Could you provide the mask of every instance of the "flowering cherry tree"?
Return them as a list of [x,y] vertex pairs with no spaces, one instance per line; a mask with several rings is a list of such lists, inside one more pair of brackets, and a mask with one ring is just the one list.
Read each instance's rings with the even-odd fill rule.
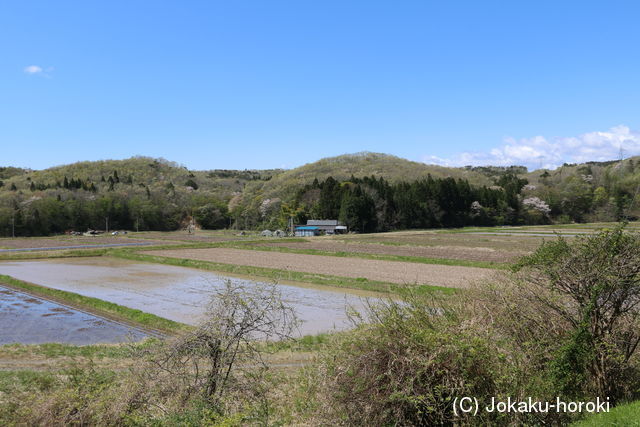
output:
[[552,211],[548,204],[544,201],[537,197],[530,197],[523,200],[523,205],[528,208],[533,209],[545,215],[547,215]]

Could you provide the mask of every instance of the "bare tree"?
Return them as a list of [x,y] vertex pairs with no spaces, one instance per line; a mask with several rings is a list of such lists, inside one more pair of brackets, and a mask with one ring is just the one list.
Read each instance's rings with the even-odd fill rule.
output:
[[147,381],[164,384],[164,394],[186,402],[197,394],[219,413],[223,412],[223,400],[232,389],[237,390],[243,380],[256,382],[256,373],[262,373],[269,367],[263,357],[266,351],[265,341],[289,339],[298,326],[294,310],[283,302],[276,284],[253,284],[249,286],[228,281],[223,289],[215,293],[207,309],[204,321],[195,329],[163,344],[160,350],[155,349],[148,352],[152,368],[146,370]]

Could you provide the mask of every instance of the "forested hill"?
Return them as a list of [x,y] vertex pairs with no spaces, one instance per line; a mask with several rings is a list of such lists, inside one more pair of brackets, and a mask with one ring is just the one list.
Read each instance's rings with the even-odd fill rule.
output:
[[372,176],[383,177],[387,180],[394,183],[400,181],[413,181],[430,175],[435,178],[449,177],[466,179],[477,185],[492,185],[492,180],[486,175],[466,168],[450,168],[411,161],[394,156],[380,153],[363,152],[322,159],[282,173],[268,181],[253,183],[248,190],[249,194],[260,192],[265,198],[282,197],[304,184],[311,183],[314,179],[323,180],[329,177],[339,180],[345,180],[353,176],[359,177]]
[[4,187],[15,185],[18,190],[31,190],[33,186],[38,190],[44,190],[64,187],[64,179],[79,181],[81,187],[94,185],[96,193],[118,190],[132,190],[128,186],[147,188],[152,192],[169,188],[179,192],[191,192],[187,187],[222,198],[228,197],[233,193],[242,190],[246,182],[270,179],[273,175],[283,172],[279,170],[246,170],[242,171],[228,170],[192,171],[174,162],[146,157],[135,157],[124,160],[109,160],[80,162],[37,171],[12,168],[0,168],[0,179],[4,178]]
[[566,165],[555,170],[528,171],[522,167],[480,167],[448,168],[415,162],[384,154],[359,153],[324,159],[290,170],[223,170],[193,171],[173,162],[145,157],[78,163],[38,171],[0,166],[0,235],[39,235],[91,228],[103,229],[108,220],[111,229],[172,230],[183,226],[193,217],[203,228],[221,228],[231,226],[254,228],[283,228],[291,215],[300,223],[309,218],[337,217],[358,231],[378,231],[419,227],[540,223],[621,219],[638,217],[639,211],[636,201],[640,187],[640,166],[637,158],[616,161]]
[[107,217],[111,229],[170,230],[178,228],[192,215],[198,217],[203,226],[214,228],[229,226],[227,204],[232,197],[241,193],[248,182],[268,180],[282,170],[224,170],[192,171],[176,163],[165,160],[145,157],[135,157],[129,159],[82,162],[36,171],[5,167],[0,168],[0,235],[11,235],[14,224],[16,235],[38,235],[63,232],[69,230],[104,229]]

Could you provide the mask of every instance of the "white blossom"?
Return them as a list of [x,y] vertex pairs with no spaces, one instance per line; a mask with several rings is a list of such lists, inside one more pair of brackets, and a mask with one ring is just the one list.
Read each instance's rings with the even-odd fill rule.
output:
[[261,203],[259,207],[259,211],[261,215],[263,218],[267,216],[273,209],[277,207],[281,200],[279,198],[276,198],[272,199],[264,199]]
[[523,205],[528,208],[536,210],[544,214],[544,215],[548,215],[551,210],[548,204],[544,201],[537,197],[531,197],[523,200]]

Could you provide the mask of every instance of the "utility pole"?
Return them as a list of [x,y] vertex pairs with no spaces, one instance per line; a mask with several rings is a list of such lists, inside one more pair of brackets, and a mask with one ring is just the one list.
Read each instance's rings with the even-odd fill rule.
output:
[[15,238],[15,210],[13,210],[12,213],[12,237]]
[[108,217],[109,216],[105,217],[105,221],[106,231],[107,234],[109,232]]

